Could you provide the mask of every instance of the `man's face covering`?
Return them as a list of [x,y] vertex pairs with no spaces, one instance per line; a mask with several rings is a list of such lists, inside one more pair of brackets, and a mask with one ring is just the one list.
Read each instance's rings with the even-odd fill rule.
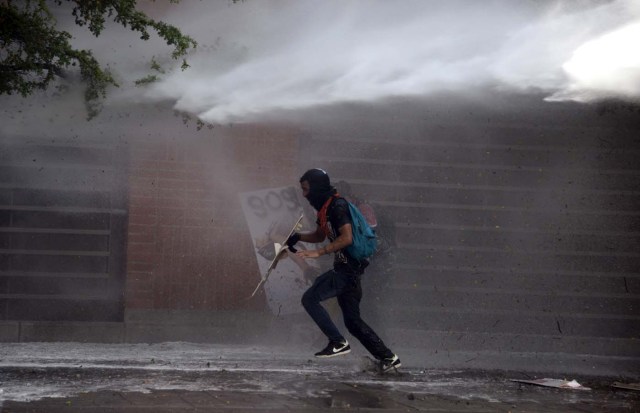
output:
[[331,186],[329,177],[327,173],[320,169],[310,169],[300,179],[301,187],[303,191],[303,195],[316,210],[320,210],[327,199],[335,193],[335,189]]

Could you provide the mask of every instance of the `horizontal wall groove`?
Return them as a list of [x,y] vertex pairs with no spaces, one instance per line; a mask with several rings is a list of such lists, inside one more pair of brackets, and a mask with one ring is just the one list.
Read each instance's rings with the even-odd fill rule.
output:
[[0,233],[17,233],[40,234],[60,234],[83,235],[103,235],[108,236],[111,232],[108,230],[89,230],[77,229],[45,228],[35,228],[13,227],[0,227]]
[[72,251],[58,250],[39,250],[17,249],[0,249],[0,254],[5,254],[18,256],[21,255],[39,255],[62,256],[86,256],[105,257],[109,257],[110,253],[109,251],[84,251],[76,250]]
[[76,207],[54,206],[36,206],[14,205],[0,205],[0,210],[17,211],[44,212],[82,213],[99,213],[119,215],[125,215],[128,210],[116,208],[96,208]]
[[551,250],[515,249],[484,247],[470,247],[446,245],[418,244],[406,243],[398,243],[396,248],[412,250],[452,251],[497,253],[514,254],[519,254],[561,256],[578,256],[621,257],[636,258],[640,258],[640,253],[624,252],[583,251],[573,250],[559,250],[555,249]]
[[[444,307],[432,307],[409,305],[403,305],[398,307],[400,311],[406,311],[414,315],[426,312],[436,314],[455,314],[459,315],[466,314],[477,314],[501,316],[509,316],[515,318],[525,316],[546,317],[554,319],[561,317],[566,322],[571,319],[610,320],[640,321],[640,315],[626,315],[598,313],[583,313],[573,312],[522,310],[516,309],[504,310],[500,310],[480,308],[472,308],[454,307],[450,308]],[[400,314],[394,317],[401,319]]]
[[63,137],[42,139],[41,140],[35,139],[30,135],[24,135],[13,134],[9,135],[3,136],[3,143],[20,148],[28,147],[26,148],[39,147],[46,148],[50,147],[61,148],[84,149],[93,149],[104,150],[109,152],[114,150],[114,143],[111,141],[104,143],[104,137],[99,140],[92,141],[85,138],[81,140],[71,140]]
[[488,233],[545,234],[561,235],[565,236],[570,235],[583,235],[604,236],[627,237],[635,237],[640,236],[640,232],[636,231],[613,231],[591,230],[566,230],[558,229],[551,230],[517,227],[509,227],[495,226],[491,227],[487,226],[462,226],[452,225],[430,224],[395,222],[393,226],[397,228],[410,229],[438,230],[457,231],[466,231]]
[[578,172],[587,173],[596,171],[600,175],[623,175],[640,176],[640,169],[597,169],[556,167],[542,166],[516,166],[480,163],[479,164],[465,163],[435,162],[392,160],[386,160],[366,158],[348,157],[332,157],[328,158],[316,157],[315,160],[321,163],[333,163],[342,162],[350,164],[362,164],[384,166],[423,167],[481,170],[489,171],[494,170],[532,172],[546,173],[552,171],[557,173],[566,172]]
[[539,291],[528,289],[524,290],[520,289],[509,289],[466,287],[439,287],[433,284],[421,284],[417,286],[406,283],[398,283],[393,286],[393,289],[411,291],[422,291],[440,293],[458,293],[481,294],[506,295],[531,296],[558,298],[562,298],[566,297],[577,298],[631,299],[638,300],[640,305],[640,294],[624,293],[595,293],[573,292],[564,292],[551,294],[547,291]]
[[[524,186],[520,187],[516,186],[484,185],[454,184],[445,184],[428,182],[406,181],[372,180],[364,179],[347,179],[351,185],[358,185],[358,184],[382,186],[402,187],[413,188],[451,189],[464,190],[515,192],[538,193],[546,193],[579,194],[606,195],[640,195],[640,191],[626,190],[609,190],[582,188],[578,189],[564,188],[560,189],[541,188],[537,188],[529,186]],[[338,176],[334,180],[345,179]]]
[[[457,331],[433,329],[428,331],[434,335],[447,336],[458,336],[461,334],[466,334],[478,336],[491,337],[514,338],[543,338],[551,340],[562,340],[574,338],[577,338],[581,340],[591,340],[603,342],[620,343],[626,343],[630,340],[628,338],[612,337],[586,336],[575,336],[560,334],[536,334],[518,333],[496,332]],[[406,329],[396,328],[389,328],[389,332],[397,332],[406,331]],[[426,330],[417,330],[421,332]]]
[[71,295],[49,294],[0,294],[0,299],[9,300],[44,300],[67,301],[112,301],[113,298],[103,296],[93,295]]
[[[600,148],[593,146],[582,147],[554,145],[524,145],[515,143],[509,144],[474,143],[452,142],[447,142],[398,140],[392,137],[376,138],[356,138],[342,135],[338,136],[325,135],[325,136],[318,135],[314,137],[314,141],[325,143],[333,143],[339,145],[344,145],[347,143],[361,143],[373,146],[380,144],[382,145],[392,143],[397,146],[414,147],[435,147],[457,149],[463,150],[468,148],[473,149],[502,149],[514,151],[530,151],[571,153],[574,154],[589,153]],[[606,148],[606,154],[640,154],[640,150],[628,148],[623,149],[615,148]],[[314,157],[314,160],[320,158]]]
[[465,266],[454,266],[432,265],[426,263],[422,265],[403,264],[399,263],[393,267],[399,270],[422,271],[455,271],[475,274],[494,273],[525,274],[531,275],[542,274],[561,276],[578,276],[627,278],[631,279],[640,278],[640,273],[622,272],[614,272],[580,271],[524,269],[518,268],[507,268],[487,267],[475,266],[471,267]]
[[[546,213],[557,212],[557,209],[551,208],[515,207],[480,205],[447,204],[433,203],[410,202],[394,201],[375,201],[376,205],[392,207],[403,207],[425,209],[459,210],[474,211],[514,212],[521,212],[532,213],[537,212]],[[581,215],[623,216],[640,216],[640,211],[619,211],[608,209],[604,210],[587,210],[565,209],[558,215],[565,216],[570,215],[574,216]]]
[[84,185],[72,185],[68,184],[48,185],[40,185],[36,183],[32,184],[18,184],[14,183],[0,182],[0,189],[23,190],[43,190],[50,191],[54,190],[61,191],[69,191],[89,193],[105,193],[107,194],[112,193],[116,183],[100,187],[98,191],[94,186]]
[[0,162],[0,167],[34,169],[38,171],[42,170],[43,174],[49,172],[49,168],[60,170],[71,169],[75,171],[82,170],[107,172],[111,173],[116,172],[115,168],[111,166],[112,162],[107,162],[103,167],[101,164],[72,162],[66,161],[62,163],[47,161],[34,161],[30,162]]
[[55,272],[46,272],[24,271],[0,271],[0,277],[23,277],[27,278],[31,277],[38,278],[79,278],[102,279],[109,279],[109,273],[91,273]]

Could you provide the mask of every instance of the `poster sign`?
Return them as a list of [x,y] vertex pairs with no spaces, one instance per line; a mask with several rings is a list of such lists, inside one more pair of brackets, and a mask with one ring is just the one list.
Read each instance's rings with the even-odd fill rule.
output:
[[[302,232],[315,230],[315,215],[307,210],[303,210],[302,198],[299,194],[300,189],[291,186],[243,193],[239,194],[244,215],[249,228],[256,256],[260,274],[264,276],[276,252],[276,243],[281,244],[285,241],[288,233],[302,214]],[[304,311],[300,301],[302,294],[310,285],[314,275],[319,272],[316,260],[303,260],[288,251],[271,273],[268,280],[263,286],[269,307],[273,314],[280,315],[299,313]],[[295,248],[316,248],[312,244],[298,243]],[[259,283],[259,277],[254,282]]]

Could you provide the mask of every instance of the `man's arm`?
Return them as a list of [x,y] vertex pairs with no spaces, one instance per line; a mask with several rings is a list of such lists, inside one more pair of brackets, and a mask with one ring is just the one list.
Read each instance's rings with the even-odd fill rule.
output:
[[300,241],[310,243],[319,243],[325,240],[326,236],[324,232],[320,226],[317,226],[315,232],[305,233],[299,233],[300,239]]
[[[334,241],[319,249],[315,250],[306,250],[297,252],[296,255],[303,258],[316,258],[339,250],[347,247],[353,243],[352,224],[346,224],[338,229],[339,236]],[[301,234],[301,240],[307,242],[316,242],[314,243],[322,242],[325,238],[325,234],[319,226],[315,233],[305,234]],[[321,238],[319,241],[315,241],[315,240]],[[311,240],[312,236],[314,240]]]

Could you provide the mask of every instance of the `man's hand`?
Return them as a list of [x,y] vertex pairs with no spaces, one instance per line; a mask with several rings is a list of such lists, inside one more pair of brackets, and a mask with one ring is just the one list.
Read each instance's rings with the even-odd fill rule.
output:
[[298,252],[297,251],[296,256],[297,256],[304,259],[305,258],[317,258],[323,255],[321,250],[302,250]]
[[[301,258],[317,258],[323,255],[333,253],[352,244],[353,240],[353,237],[351,224],[345,224],[339,228],[339,236],[332,242],[320,249],[316,250],[306,250],[297,252],[296,255]],[[309,240],[303,239],[304,242]]]

